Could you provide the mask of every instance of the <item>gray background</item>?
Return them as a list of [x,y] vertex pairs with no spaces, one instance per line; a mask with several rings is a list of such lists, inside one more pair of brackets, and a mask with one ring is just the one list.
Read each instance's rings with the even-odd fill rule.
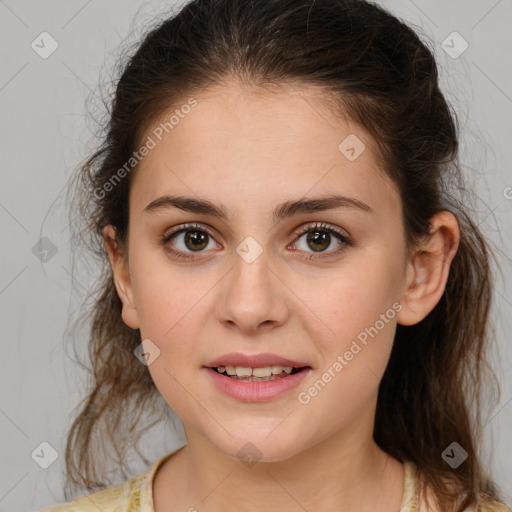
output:
[[[0,511],[33,511],[63,500],[62,477],[65,434],[79,399],[84,373],[68,356],[63,343],[72,291],[69,230],[63,198],[65,180],[94,147],[90,129],[96,127],[87,114],[86,97],[96,101],[100,77],[107,77],[119,45],[131,33],[130,41],[137,39],[137,31],[155,15],[176,4],[167,2],[51,0],[47,2],[0,0],[0,109],[1,113],[0,134],[1,153],[0,222],[2,245],[0,272],[0,307],[2,326],[0,425]],[[493,315],[498,341],[491,359],[501,384],[502,394],[500,404],[488,411],[485,428],[485,461],[512,504],[512,351],[510,340],[512,309],[510,252],[512,227],[512,175],[509,164],[512,106],[512,30],[512,0],[388,0],[382,3],[401,18],[419,27],[435,44],[443,90],[459,114],[462,131],[461,150],[469,185],[475,187],[480,197],[475,214],[482,229],[496,245],[503,273],[496,281],[496,305]],[[146,454],[152,461],[185,442],[182,433],[159,427],[146,438]],[[44,60],[30,46],[44,30],[58,42],[58,49]],[[470,46],[459,58],[451,58],[443,48],[443,41],[456,30]],[[43,235],[57,247],[57,253],[42,263],[31,250]],[[41,452],[41,442],[49,443],[59,456],[46,470],[30,454]],[[86,276],[74,276],[76,287],[88,289]],[[132,465],[134,474],[146,469],[140,462]]]

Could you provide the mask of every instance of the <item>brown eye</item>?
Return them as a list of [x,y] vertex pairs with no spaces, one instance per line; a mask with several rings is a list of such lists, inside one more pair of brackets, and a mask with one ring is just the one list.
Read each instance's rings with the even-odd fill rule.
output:
[[328,248],[330,244],[331,240],[331,235],[324,231],[313,230],[315,231],[310,231],[306,239],[308,244],[316,251],[320,252]]
[[207,239],[209,236],[208,234],[202,231],[196,230],[187,230],[185,233],[184,242],[185,246],[190,249],[194,251],[199,251],[203,249],[207,246]]
[[207,248],[210,240],[213,242],[213,235],[206,229],[198,225],[193,224],[183,226],[163,236],[161,242],[165,249],[174,256],[185,259],[195,259],[191,253],[201,253]]
[[[337,255],[348,247],[353,245],[352,241],[343,234],[339,228],[334,227],[321,223],[305,226],[297,235],[298,239],[307,234],[305,241],[304,248],[298,247],[299,251],[305,253],[303,257],[310,260],[326,258]],[[205,253],[211,240],[214,249],[216,246],[213,235],[210,230],[200,225],[194,224],[182,225],[170,233],[165,234],[162,238],[161,242],[167,252],[180,259],[189,260],[198,259],[193,253]],[[334,242],[338,242],[338,248],[329,251],[328,249]],[[293,245],[298,245],[296,241]]]
[[[306,253],[304,257],[311,260],[326,257],[335,256],[348,247],[353,245],[352,241],[347,238],[338,228],[322,223],[305,226],[296,236],[300,239],[303,235],[307,234],[305,241],[305,248],[298,247],[300,250]],[[339,247],[331,251],[326,251],[333,241],[338,241]],[[327,253],[323,254],[315,255],[315,253]],[[312,254],[308,249],[313,250]]]

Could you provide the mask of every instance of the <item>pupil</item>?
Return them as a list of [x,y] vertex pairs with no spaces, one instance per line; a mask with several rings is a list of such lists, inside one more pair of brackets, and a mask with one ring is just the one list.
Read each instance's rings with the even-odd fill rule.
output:
[[[313,245],[321,245],[320,249],[318,251],[325,249],[329,246],[330,236],[328,233],[320,231],[312,231],[308,236],[308,243],[313,242]],[[312,249],[317,250],[313,246]]]
[[[206,234],[200,231],[187,231],[185,238],[185,242],[190,249],[195,250],[200,250],[206,247],[207,243],[205,243],[206,239]],[[191,241],[193,241],[191,248],[187,244]],[[189,234],[193,234],[192,236]]]

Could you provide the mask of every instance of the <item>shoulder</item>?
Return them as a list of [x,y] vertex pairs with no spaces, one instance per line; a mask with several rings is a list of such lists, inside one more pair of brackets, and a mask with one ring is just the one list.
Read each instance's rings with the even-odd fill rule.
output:
[[120,512],[124,510],[121,506],[122,497],[124,493],[123,488],[125,484],[121,484],[116,486],[101,490],[68,502],[55,505],[48,507],[39,512],[91,512],[101,510],[104,512]]
[[151,475],[154,465],[145,471],[127,480],[123,483],[86,495],[72,501],[51,506],[44,509],[38,512],[126,512],[136,510],[143,512],[152,512],[151,508],[148,508],[148,495],[150,491],[147,486],[151,484]]
[[463,512],[512,512],[512,509],[503,503],[497,501],[489,497],[484,497],[483,499],[482,497],[478,506],[473,506],[468,508]]
[[[428,510],[430,512],[441,512],[438,510],[433,510],[428,507],[420,494],[420,477],[418,469],[414,462],[405,460],[404,463],[405,478],[404,483],[404,496],[401,509],[401,512],[423,512]],[[463,512],[512,512],[512,509],[505,504],[494,499],[493,497],[486,494],[480,494],[479,504],[465,508]],[[429,504],[435,503],[433,490],[429,486],[426,491]]]
[[95,492],[81,497],[72,501],[51,506],[39,511],[42,512],[98,512],[99,509],[103,512],[123,512],[137,509],[132,502],[140,500],[140,489],[134,489],[136,486],[136,480],[140,477],[135,477],[121,484],[101,490]]
[[168,458],[181,449],[181,447],[165,455],[159,459],[144,471],[120,484],[86,495],[72,501],[51,506],[44,509],[38,512],[130,512],[136,510],[142,512],[153,512],[153,503],[152,488],[153,480],[157,470],[163,463]]

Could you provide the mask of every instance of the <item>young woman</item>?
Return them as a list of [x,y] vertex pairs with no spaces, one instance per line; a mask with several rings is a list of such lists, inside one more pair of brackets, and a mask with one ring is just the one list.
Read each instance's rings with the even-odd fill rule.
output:
[[[488,245],[454,193],[461,183],[456,120],[440,90],[435,57],[412,29],[378,5],[361,0],[195,0],[151,30],[125,65],[118,82],[103,146],[80,169],[76,203],[83,225],[78,242],[93,249],[105,266],[91,311],[90,352],[93,372],[90,392],[69,433],[66,458],[69,481],[89,494],[45,511],[307,511],[510,511],[480,460],[481,427],[479,394],[485,375],[492,278]],[[164,455],[144,472],[109,488],[105,468],[111,445],[122,463],[140,435],[139,420],[151,413],[164,417],[171,410],[182,420],[187,442],[182,448]]]

